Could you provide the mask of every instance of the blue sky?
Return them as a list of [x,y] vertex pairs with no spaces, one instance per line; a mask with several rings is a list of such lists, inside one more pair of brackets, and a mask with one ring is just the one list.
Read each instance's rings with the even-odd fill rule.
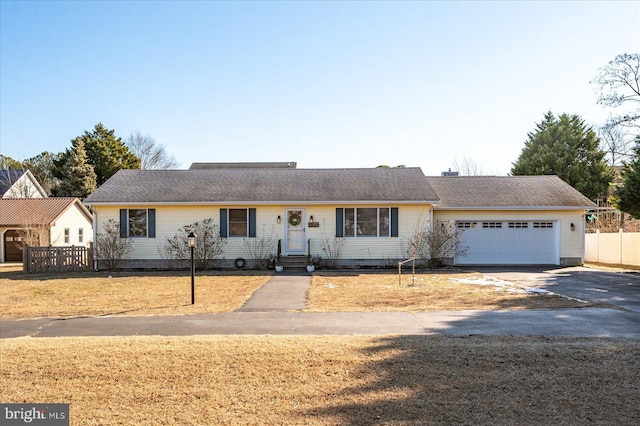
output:
[[71,145],[70,140],[101,122],[125,139],[134,130],[150,135],[186,168],[194,161],[297,161],[302,168],[373,167],[382,164],[420,166],[427,175],[437,175],[465,157],[475,161],[488,174],[507,174],[524,145],[527,135],[548,111],[581,115],[589,125],[603,122],[608,112],[596,104],[596,94],[590,81],[604,65],[618,54],[640,52],[640,2],[366,2],[238,2],[0,1],[0,154],[23,160],[46,150],[59,153]]

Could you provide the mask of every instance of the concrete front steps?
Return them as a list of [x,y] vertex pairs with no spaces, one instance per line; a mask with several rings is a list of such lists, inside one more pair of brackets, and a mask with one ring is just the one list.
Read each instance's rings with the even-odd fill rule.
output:
[[291,270],[300,271],[306,271],[306,267],[309,263],[309,258],[305,255],[301,255],[297,256],[281,256],[280,259],[279,264],[283,266],[285,271],[293,271]]

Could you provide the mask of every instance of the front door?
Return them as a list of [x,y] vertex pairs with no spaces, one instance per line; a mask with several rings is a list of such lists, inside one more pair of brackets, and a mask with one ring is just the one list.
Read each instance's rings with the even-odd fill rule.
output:
[[285,255],[302,255],[306,254],[305,237],[305,213],[304,209],[286,209],[286,222]]

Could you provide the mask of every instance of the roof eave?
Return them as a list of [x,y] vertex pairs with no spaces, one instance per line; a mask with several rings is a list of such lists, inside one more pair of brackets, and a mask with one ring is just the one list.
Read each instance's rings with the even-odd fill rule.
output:
[[579,210],[586,210],[591,209],[595,206],[584,206],[580,205],[576,206],[543,206],[539,205],[527,206],[458,206],[436,205],[433,210],[485,210],[489,211],[508,210]]
[[160,205],[181,205],[185,206],[192,205],[317,205],[338,204],[361,205],[382,204],[407,205],[418,204],[433,205],[438,201],[436,200],[338,200],[311,201],[299,200],[273,201],[235,201],[230,200],[226,201],[183,201],[179,202],[143,201],[113,202],[84,202],[84,204],[90,207],[97,206],[105,206]]

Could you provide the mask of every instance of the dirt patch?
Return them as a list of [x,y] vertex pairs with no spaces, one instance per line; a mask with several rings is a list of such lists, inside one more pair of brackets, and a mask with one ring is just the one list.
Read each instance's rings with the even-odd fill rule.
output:
[[640,416],[637,397],[640,386],[640,343],[631,340],[504,337],[477,337],[411,336],[366,337],[209,336],[169,338],[160,337],[19,339],[3,340],[0,346],[1,366],[0,401],[15,403],[62,401],[71,403],[71,424],[174,425],[207,424],[234,425],[294,424],[327,425],[380,424],[581,424],[585,423],[634,424]]

